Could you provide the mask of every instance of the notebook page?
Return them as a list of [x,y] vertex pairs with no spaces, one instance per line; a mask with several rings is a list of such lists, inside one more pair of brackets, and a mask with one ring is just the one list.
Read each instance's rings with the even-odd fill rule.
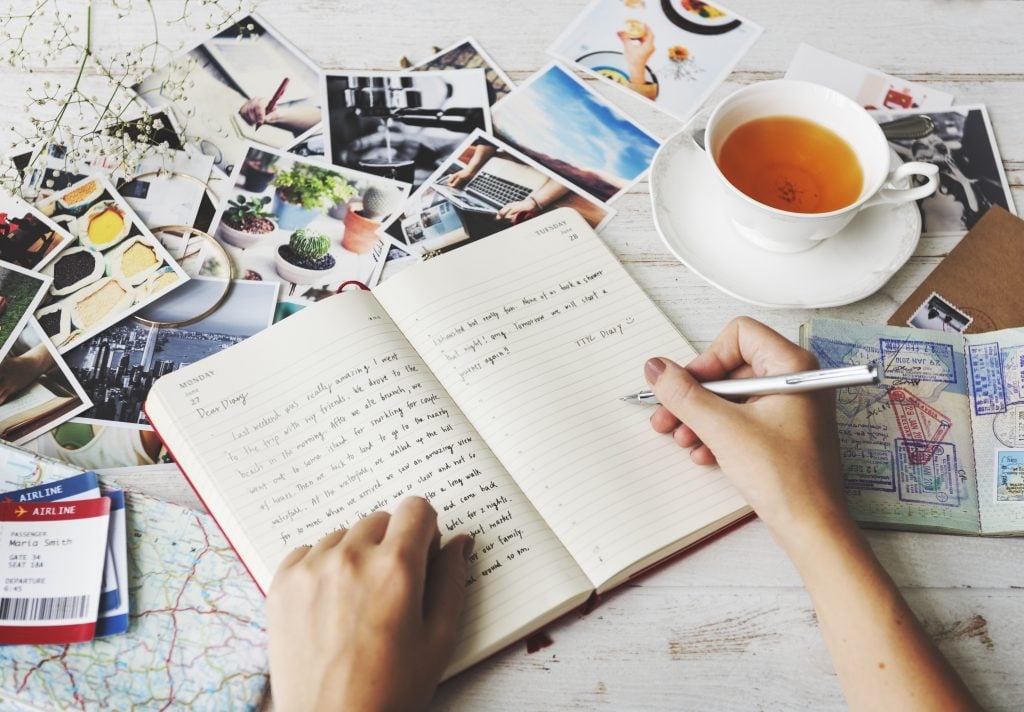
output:
[[236,346],[158,380],[147,403],[147,414],[264,593],[280,560],[297,545],[314,543],[326,533],[351,525],[371,510],[390,509],[403,496],[415,494],[428,498],[439,512],[438,524],[445,539],[462,531],[475,535],[476,549],[467,580],[467,599],[455,661],[465,665],[500,643],[505,645],[531,621],[571,599],[585,598],[592,586],[450,398],[369,292],[356,292],[328,298]]
[[646,359],[659,353],[685,362],[695,355],[693,349],[643,292],[583,220],[572,210],[560,210],[404,271],[376,289],[378,298],[596,586],[600,586],[655,552],[665,550],[692,533],[750,511],[718,469],[698,467],[668,438],[653,432],[649,425],[650,410],[618,400],[643,386],[642,368]]

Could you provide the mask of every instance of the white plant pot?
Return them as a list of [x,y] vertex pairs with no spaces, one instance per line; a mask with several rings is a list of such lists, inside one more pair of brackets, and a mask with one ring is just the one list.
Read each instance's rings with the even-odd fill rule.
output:
[[221,221],[218,231],[223,240],[233,246],[244,249],[253,246],[271,236],[273,232],[267,233],[256,234],[244,232],[233,228]]
[[286,281],[302,285],[321,285],[329,283],[337,267],[337,258],[334,266],[328,269],[316,270],[299,267],[286,260],[280,253],[279,248],[275,253],[275,264],[278,275]]

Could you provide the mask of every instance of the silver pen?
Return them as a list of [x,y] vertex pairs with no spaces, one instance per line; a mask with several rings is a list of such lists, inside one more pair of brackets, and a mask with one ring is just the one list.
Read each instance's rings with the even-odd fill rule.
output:
[[[817,370],[763,377],[743,378],[706,382],[701,384],[705,389],[722,396],[736,396],[741,397],[787,393],[795,393],[855,386],[879,384],[879,377],[876,365],[858,365],[846,367]],[[620,398],[622,401],[643,405],[660,405],[659,401],[652,391],[646,390]]]

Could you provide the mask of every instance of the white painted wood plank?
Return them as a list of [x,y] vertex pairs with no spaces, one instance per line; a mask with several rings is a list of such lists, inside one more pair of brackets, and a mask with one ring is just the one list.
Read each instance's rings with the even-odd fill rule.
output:
[[[432,710],[502,709],[576,710],[606,707],[613,709],[696,709],[705,710],[794,709],[845,710],[838,682],[805,591],[795,588],[715,588],[691,589],[636,587],[612,596],[588,615],[571,614],[547,630],[554,645],[528,655],[522,641],[441,688]],[[908,592],[908,601],[986,710],[1018,710],[1024,691],[1014,654],[1024,643],[1018,620],[1024,593],[935,589]]]

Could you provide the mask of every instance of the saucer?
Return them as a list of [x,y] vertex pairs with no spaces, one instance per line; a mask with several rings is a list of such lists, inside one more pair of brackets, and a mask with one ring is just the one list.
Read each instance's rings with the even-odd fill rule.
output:
[[[915,201],[896,206],[880,205],[862,210],[840,233],[801,253],[777,253],[760,248],[742,237],[720,204],[721,188],[702,150],[691,141],[692,123],[665,142],[656,155],[651,168],[650,188],[655,226],[669,250],[693,272],[726,294],[752,304],[774,308],[813,308],[839,306],[857,301],[879,290],[912,255],[921,235],[921,218]],[[892,153],[893,166],[900,164],[900,158]]]

